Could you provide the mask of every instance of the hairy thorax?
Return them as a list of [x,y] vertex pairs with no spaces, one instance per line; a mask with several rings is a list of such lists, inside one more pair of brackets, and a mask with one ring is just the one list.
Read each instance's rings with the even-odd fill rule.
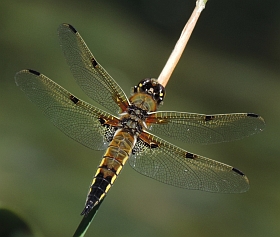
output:
[[126,112],[122,114],[121,115],[121,127],[127,131],[128,132],[134,135],[139,135],[143,129],[147,129],[149,127],[148,126],[145,122],[148,112],[152,112],[156,110],[157,106],[157,105],[151,96],[144,93],[138,93],[133,95],[130,99],[131,105],[129,105]]

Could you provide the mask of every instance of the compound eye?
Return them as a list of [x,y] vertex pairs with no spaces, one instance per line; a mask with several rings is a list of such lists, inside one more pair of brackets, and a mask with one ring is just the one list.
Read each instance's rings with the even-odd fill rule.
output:
[[143,83],[143,87],[142,85],[143,91],[147,92],[148,91],[149,91],[152,86],[152,84],[150,80],[146,79],[145,80]]
[[153,78],[147,78],[143,80],[142,80],[138,85],[134,87],[134,93],[141,92],[146,93],[152,96],[155,101],[156,101],[158,105],[162,103],[165,93],[165,88],[157,82],[157,80]]
[[163,86],[159,84],[156,90],[156,94],[155,98],[158,104],[159,104],[163,101],[165,94],[165,90]]
[[138,85],[134,87],[134,91],[135,93],[138,92],[147,92],[151,87],[152,86],[150,78],[145,78],[147,79],[142,80]]

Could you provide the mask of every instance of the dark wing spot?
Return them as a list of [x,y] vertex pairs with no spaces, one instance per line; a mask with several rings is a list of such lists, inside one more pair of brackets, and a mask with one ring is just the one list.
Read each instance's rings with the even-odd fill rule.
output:
[[258,114],[250,113],[248,113],[247,116],[249,117],[253,117],[258,118],[260,116]]
[[186,156],[186,158],[193,159],[197,158],[195,157],[197,156],[191,153],[187,152],[185,156]]
[[[112,127],[106,122],[109,122],[104,119],[100,117],[99,119],[98,119],[101,125],[107,128]],[[110,132],[109,130],[108,132]]]
[[40,76],[40,73],[34,70],[30,69],[28,71],[33,74],[39,76]]
[[73,26],[69,24],[64,24],[67,25],[72,32],[76,34],[77,32],[77,31]]
[[102,118],[99,118],[99,123],[100,121],[101,125],[104,125],[106,121]]
[[159,145],[155,143],[151,143],[150,146],[150,148],[154,149],[152,148],[157,148],[158,146]]
[[93,58],[92,57],[91,62],[94,68],[98,66],[98,65],[97,61]]
[[232,170],[233,171],[237,173],[242,176],[246,175],[245,174],[239,170],[233,167]]
[[79,101],[79,99],[72,95],[70,95],[70,100],[75,104],[77,104]]
[[212,115],[206,115],[205,117],[205,121],[209,121],[214,119],[216,117]]

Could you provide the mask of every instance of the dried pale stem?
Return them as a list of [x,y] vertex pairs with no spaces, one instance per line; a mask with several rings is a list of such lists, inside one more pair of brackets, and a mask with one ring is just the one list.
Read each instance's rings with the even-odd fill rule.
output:
[[182,54],[190,37],[193,30],[200,15],[200,14],[205,7],[207,0],[197,0],[195,9],[194,10],[191,16],[185,26],[181,34],[179,39],[176,44],[167,62],[158,78],[158,82],[164,86],[165,87]]

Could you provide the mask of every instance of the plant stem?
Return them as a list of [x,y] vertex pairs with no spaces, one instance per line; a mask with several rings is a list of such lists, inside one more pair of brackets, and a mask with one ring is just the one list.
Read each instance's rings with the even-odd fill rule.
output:
[[185,26],[181,34],[179,39],[176,44],[168,60],[158,78],[158,82],[164,86],[164,88],[167,84],[169,79],[170,79],[171,75],[175,68],[185,48],[193,30],[200,15],[200,14],[205,7],[207,0],[197,0],[195,9],[194,10],[191,16]]

